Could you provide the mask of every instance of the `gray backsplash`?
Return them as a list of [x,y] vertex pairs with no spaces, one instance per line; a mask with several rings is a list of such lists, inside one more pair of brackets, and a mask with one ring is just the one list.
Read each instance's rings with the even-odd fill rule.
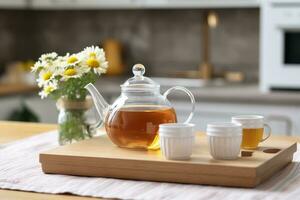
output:
[[[125,10],[57,11],[4,10],[0,10],[0,62],[8,62],[14,60],[27,59],[31,58],[35,59],[42,53],[53,51],[60,53],[79,51],[86,46],[100,43],[107,38],[114,38],[120,40],[126,49],[126,58],[128,69],[133,63],[140,62],[145,64],[152,75],[158,75],[173,70],[195,70],[201,62],[201,20],[203,11],[199,10]],[[212,62],[217,70],[228,69],[242,71],[247,73],[248,78],[257,79],[258,69],[259,9],[222,9],[216,10],[220,18],[219,26],[212,30]]]

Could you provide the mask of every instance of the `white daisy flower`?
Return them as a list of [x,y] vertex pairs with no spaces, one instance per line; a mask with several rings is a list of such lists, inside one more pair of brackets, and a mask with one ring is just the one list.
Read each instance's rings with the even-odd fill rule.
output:
[[40,61],[44,62],[53,61],[57,58],[58,54],[56,52],[52,52],[52,53],[43,54],[39,59]]
[[104,55],[104,51],[103,49],[98,47],[99,46],[90,46],[92,47],[87,47],[80,53],[82,54],[89,57],[99,57],[103,55]]
[[39,70],[43,70],[50,71],[54,72],[56,67],[57,67],[57,63],[56,63],[59,57],[58,56],[54,51],[53,53],[45,54],[44,54],[38,59],[40,60],[36,62],[32,68],[32,72],[39,72]]
[[62,72],[64,72],[66,68],[68,68],[69,65],[67,63],[67,57],[65,56],[58,56],[56,60],[53,63],[51,69],[52,70],[54,75],[60,75],[64,73]]
[[48,82],[48,84],[44,86],[43,90],[39,92],[39,96],[40,95],[42,99],[46,98],[47,96],[58,88],[58,82],[55,80],[51,80],[53,81]]
[[37,80],[37,82],[39,87],[43,87],[45,85],[54,78],[55,75],[53,71],[51,70],[41,70],[39,74],[39,76]]
[[58,56],[54,62],[56,66],[64,66],[67,61],[68,55],[70,54],[65,55],[67,56]]
[[79,78],[84,74],[88,72],[89,71],[85,68],[79,65],[74,65],[76,66],[72,66],[65,69],[62,74],[61,73],[62,79],[60,80],[65,81],[71,78]]
[[36,72],[41,69],[43,69],[45,65],[43,65],[45,64],[40,61],[37,61],[31,68],[32,73],[33,72]]
[[80,53],[82,57],[82,61],[81,64],[82,66],[91,70],[93,70],[93,72],[99,75],[106,72],[108,66],[108,62],[107,62],[105,57],[105,53],[103,49],[96,46],[97,47],[93,46],[92,47],[88,47],[86,48]]
[[70,55],[68,52],[64,59],[66,63],[66,65],[70,66],[74,66],[80,63],[81,61],[81,55],[79,54],[74,54]]
[[[64,56],[58,56],[58,54],[54,52],[42,55],[39,59],[34,65],[31,70],[38,76],[37,80],[38,86],[42,88],[42,91],[39,93],[42,98],[46,98],[50,94],[55,91],[63,88],[57,88],[62,86],[61,84],[65,81],[72,79],[79,81],[84,78],[91,79],[91,77],[87,76],[83,76],[88,73],[91,73],[99,75],[106,72],[107,66],[108,68],[108,63],[106,59],[104,50],[96,46],[86,47],[82,52],[75,54],[70,54],[68,53]],[[75,86],[76,84],[71,81],[69,81],[70,85],[66,84],[67,89],[76,92],[79,88],[73,87],[72,84]],[[67,91],[62,91],[62,96]]]

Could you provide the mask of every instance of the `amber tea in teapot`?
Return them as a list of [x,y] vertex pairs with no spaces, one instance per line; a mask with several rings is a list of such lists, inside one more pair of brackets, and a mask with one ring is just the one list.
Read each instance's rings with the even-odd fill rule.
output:
[[104,124],[109,137],[113,143],[120,147],[139,149],[158,149],[158,129],[160,124],[167,123],[173,123],[177,122],[176,113],[167,98],[170,93],[174,91],[181,91],[187,94],[190,98],[192,107],[192,111],[185,123],[187,123],[192,119],[195,107],[195,102],[193,94],[187,89],[183,87],[177,86],[170,88],[163,94],[160,93],[160,85],[156,83],[151,79],[144,76],[145,70],[144,66],[140,64],[136,64],[133,68],[133,72],[134,76],[121,85],[121,94],[112,105],[109,105],[95,87],[94,85],[89,84],[84,87],[91,93],[94,103],[99,115],[99,120],[95,125],[91,125],[90,128],[100,127]]
[[159,125],[163,123],[173,123],[177,122],[175,111],[173,108],[164,106],[141,106],[138,105],[134,106],[126,106],[114,113],[108,114],[106,119],[105,126],[107,132],[110,138],[114,143],[120,147],[135,148],[143,148],[147,147],[156,146],[155,141],[157,141]]

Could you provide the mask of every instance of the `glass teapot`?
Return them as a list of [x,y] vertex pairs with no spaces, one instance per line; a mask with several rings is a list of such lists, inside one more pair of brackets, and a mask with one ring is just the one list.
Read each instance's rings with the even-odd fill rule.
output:
[[109,105],[98,91],[93,84],[90,83],[84,87],[90,92],[97,111],[100,117],[98,122],[94,126],[94,128],[98,128],[104,124],[107,134],[113,143],[120,147],[140,149],[154,149],[159,148],[158,132],[159,124],[166,123],[176,123],[177,119],[175,111],[166,97],[173,91],[178,90],[185,92],[190,97],[192,108],[190,115],[184,123],[189,123],[194,114],[195,104],[195,100],[193,95],[187,88],[176,86],[169,89],[162,95],[160,92],[160,86],[152,80],[144,76],[145,68],[142,64],[135,64],[132,69],[134,76],[121,85],[121,94],[112,105]]

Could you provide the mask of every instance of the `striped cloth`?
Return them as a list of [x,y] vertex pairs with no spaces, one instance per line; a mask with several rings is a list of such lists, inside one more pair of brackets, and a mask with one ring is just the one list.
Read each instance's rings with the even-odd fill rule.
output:
[[52,175],[42,174],[38,156],[40,152],[51,149],[57,146],[57,132],[52,131],[4,145],[0,146],[0,188],[5,189],[11,189],[36,192],[57,194],[62,193],[69,193],[77,195],[109,198],[132,199],[146,199],[144,200],[166,199],[201,199],[205,200],[209,199],[224,200],[241,199],[245,200],[276,199],[280,200],[289,199],[300,199],[300,166],[298,161],[300,160],[300,151],[294,154],[294,162],[278,173],[266,182],[254,189],[233,188],[197,185],[181,184],[165,183],[141,181],[123,180],[108,178],[101,178],[81,177],[61,175]]

